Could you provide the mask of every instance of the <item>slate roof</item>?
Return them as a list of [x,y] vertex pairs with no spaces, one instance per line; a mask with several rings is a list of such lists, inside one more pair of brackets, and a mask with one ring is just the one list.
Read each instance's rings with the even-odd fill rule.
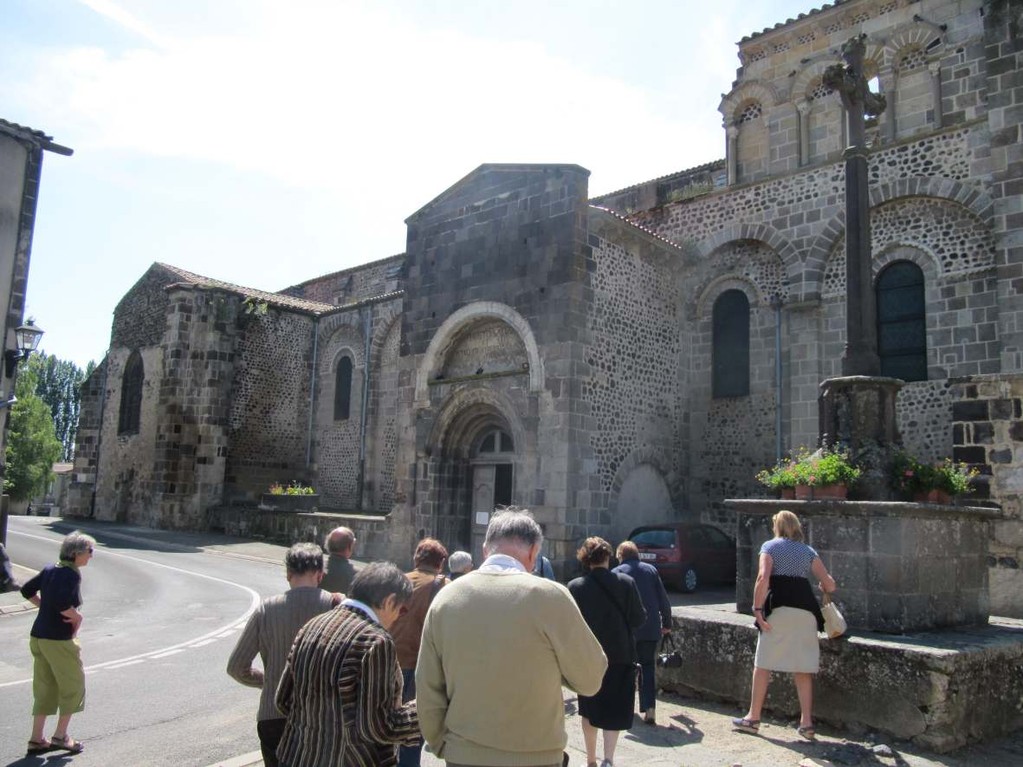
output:
[[281,294],[258,290],[199,275],[169,264],[159,263],[160,267],[181,278],[183,282],[200,287],[215,288],[239,294],[243,296],[265,302],[270,305],[296,310],[316,315],[332,312],[339,308],[335,305],[313,301]]
[[801,20],[818,14],[840,5],[850,2],[850,0],[834,0],[834,2],[810,10],[805,13],[798,14],[796,18],[790,18],[783,22],[779,22],[772,27],[765,28],[760,32],[755,32],[742,38],[739,42],[740,44],[756,38],[760,36],[787,26]]
[[44,149],[63,155],[71,155],[73,150],[55,143],[50,136],[39,130],[34,129],[0,118],[0,134],[5,134],[17,138],[26,139],[35,142]]

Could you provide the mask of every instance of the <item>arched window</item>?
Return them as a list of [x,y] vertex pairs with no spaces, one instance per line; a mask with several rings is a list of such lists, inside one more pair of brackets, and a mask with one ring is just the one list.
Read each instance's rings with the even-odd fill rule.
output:
[[716,300],[713,307],[712,374],[712,394],[714,398],[745,396],[749,394],[750,364],[749,360],[750,314],[749,300],[742,291],[733,289],[723,292]]
[[478,454],[501,453],[510,453],[514,452],[514,445],[511,435],[500,429],[496,429],[486,434],[480,443],[477,452]]
[[896,261],[886,267],[877,278],[876,293],[878,336],[878,352],[881,362],[881,375],[909,381],[927,380],[926,319],[923,272],[915,263],[908,261]]
[[138,434],[140,426],[140,415],[144,374],[143,362],[140,353],[136,349],[130,355],[126,363],[122,379],[118,429],[118,434],[123,435]]
[[347,420],[350,416],[350,406],[352,386],[353,364],[351,358],[347,355],[340,358],[337,365],[334,398],[334,421]]

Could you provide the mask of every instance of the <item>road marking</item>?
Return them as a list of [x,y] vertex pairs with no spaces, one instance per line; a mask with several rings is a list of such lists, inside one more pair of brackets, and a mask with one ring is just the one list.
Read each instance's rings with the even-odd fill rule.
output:
[[184,652],[184,649],[177,649],[169,651],[150,656],[153,659],[159,659],[175,655]]
[[107,669],[117,669],[129,666],[138,664],[143,663],[145,659],[141,658],[113,665],[106,666]]
[[[100,663],[85,667],[84,671],[88,673],[96,670],[117,668],[161,656],[165,653],[203,646],[216,640],[218,636],[238,629],[245,623],[261,602],[261,598],[257,592],[243,584],[165,564],[151,561],[112,551],[104,546],[104,557],[110,556],[119,557],[146,565],[159,567],[235,587],[247,592],[251,598],[250,605],[243,615],[216,629],[193,639],[173,645],[133,656]],[[53,538],[31,534],[9,529],[8,533],[51,543],[55,542]],[[0,684],[0,689],[29,683],[33,680],[29,678]]]
[[218,639],[222,638],[226,638],[235,634],[237,629],[233,628],[229,630],[222,633],[217,636]]

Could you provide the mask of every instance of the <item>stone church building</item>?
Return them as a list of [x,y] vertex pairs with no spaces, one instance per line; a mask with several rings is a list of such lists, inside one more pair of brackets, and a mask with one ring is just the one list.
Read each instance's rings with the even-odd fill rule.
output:
[[753,475],[788,451],[817,443],[818,384],[839,373],[844,343],[844,123],[841,100],[821,82],[847,38],[867,34],[867,73],[889,107],[869,129],[872,248],[883,373],[908,381],[899,396],[899,423],[905,447],[922,458],[965,460],[983,471],[976,498],[1001,504],[1006,518],[993,526],[990,565],[993,613],[1023,616],[1023,514],[1023,136],[1023,4],[1006,0],[843,0],[740,40],[738,74],[721,101],[723,159],[592,198],[585,169],[575,165],[482,165],[407,218],[407,252],[268,293],[154,263],[116,307],[108,355],[84,387],[70,513],[163,527],[204,529],[226,515],[252,515],[271,482],[302,481],[319,492],[319,511],[346,515],[375,553],[405,561],[418,536],[435,535],[453,548],[478,548],[489,509],[508,502],[530,507],[545,527],[549,555],[564,568],[587,533],[619,541],[638,523],[696,518],[735,527],[723,499],[764,495]]

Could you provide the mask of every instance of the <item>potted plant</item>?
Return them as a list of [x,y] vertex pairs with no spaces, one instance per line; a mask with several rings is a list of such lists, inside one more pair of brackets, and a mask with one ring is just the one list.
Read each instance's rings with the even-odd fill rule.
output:
[[904,452],[898,454],[893,462],[892,479],[895,489],[921,503],[938,503],[947,504],[952,502],[953,497],[973,492],[972,481],[980,472],[975,468],[971,468],[965,463],[955,463],[949,457],[940,463],[932,464],[924,463]]
[[779,491],[782,498],[795,498],[799,500],[820,499],[843,499],[847,497],[848,487],[859,478],[861,470],[853,464],[845,451],[824,447],[811,454],[805,447],[796,452],[796,456],[784,459],[773,467],[759,472],[755,477],[765,486]]
[[845,451],[825,446],[813,453],[804,455],[797,464],[795,470],[797,478],[796,497],[800,497],[802,487],[808,488],[808,492],[804,490],[802,494],[815,499],[843,499],[847,497],[848,488],[860,477],[861,470],[851,462],[849,454]]
[[762,470],[756,474],[756,479],[762,484],[772,490],[777,492],[782,499],[793,499],[794,495],[797,477],[795,471],[796,461],[790,458],[785,458],[771,468]]
[[297,481],[293,481],[287,485],[276,482],[270,485],[267,492],[261,496],[261,506],[280,511],[294,512],[301,511],[311,511],[317,508],[319,497],[314,488]]

